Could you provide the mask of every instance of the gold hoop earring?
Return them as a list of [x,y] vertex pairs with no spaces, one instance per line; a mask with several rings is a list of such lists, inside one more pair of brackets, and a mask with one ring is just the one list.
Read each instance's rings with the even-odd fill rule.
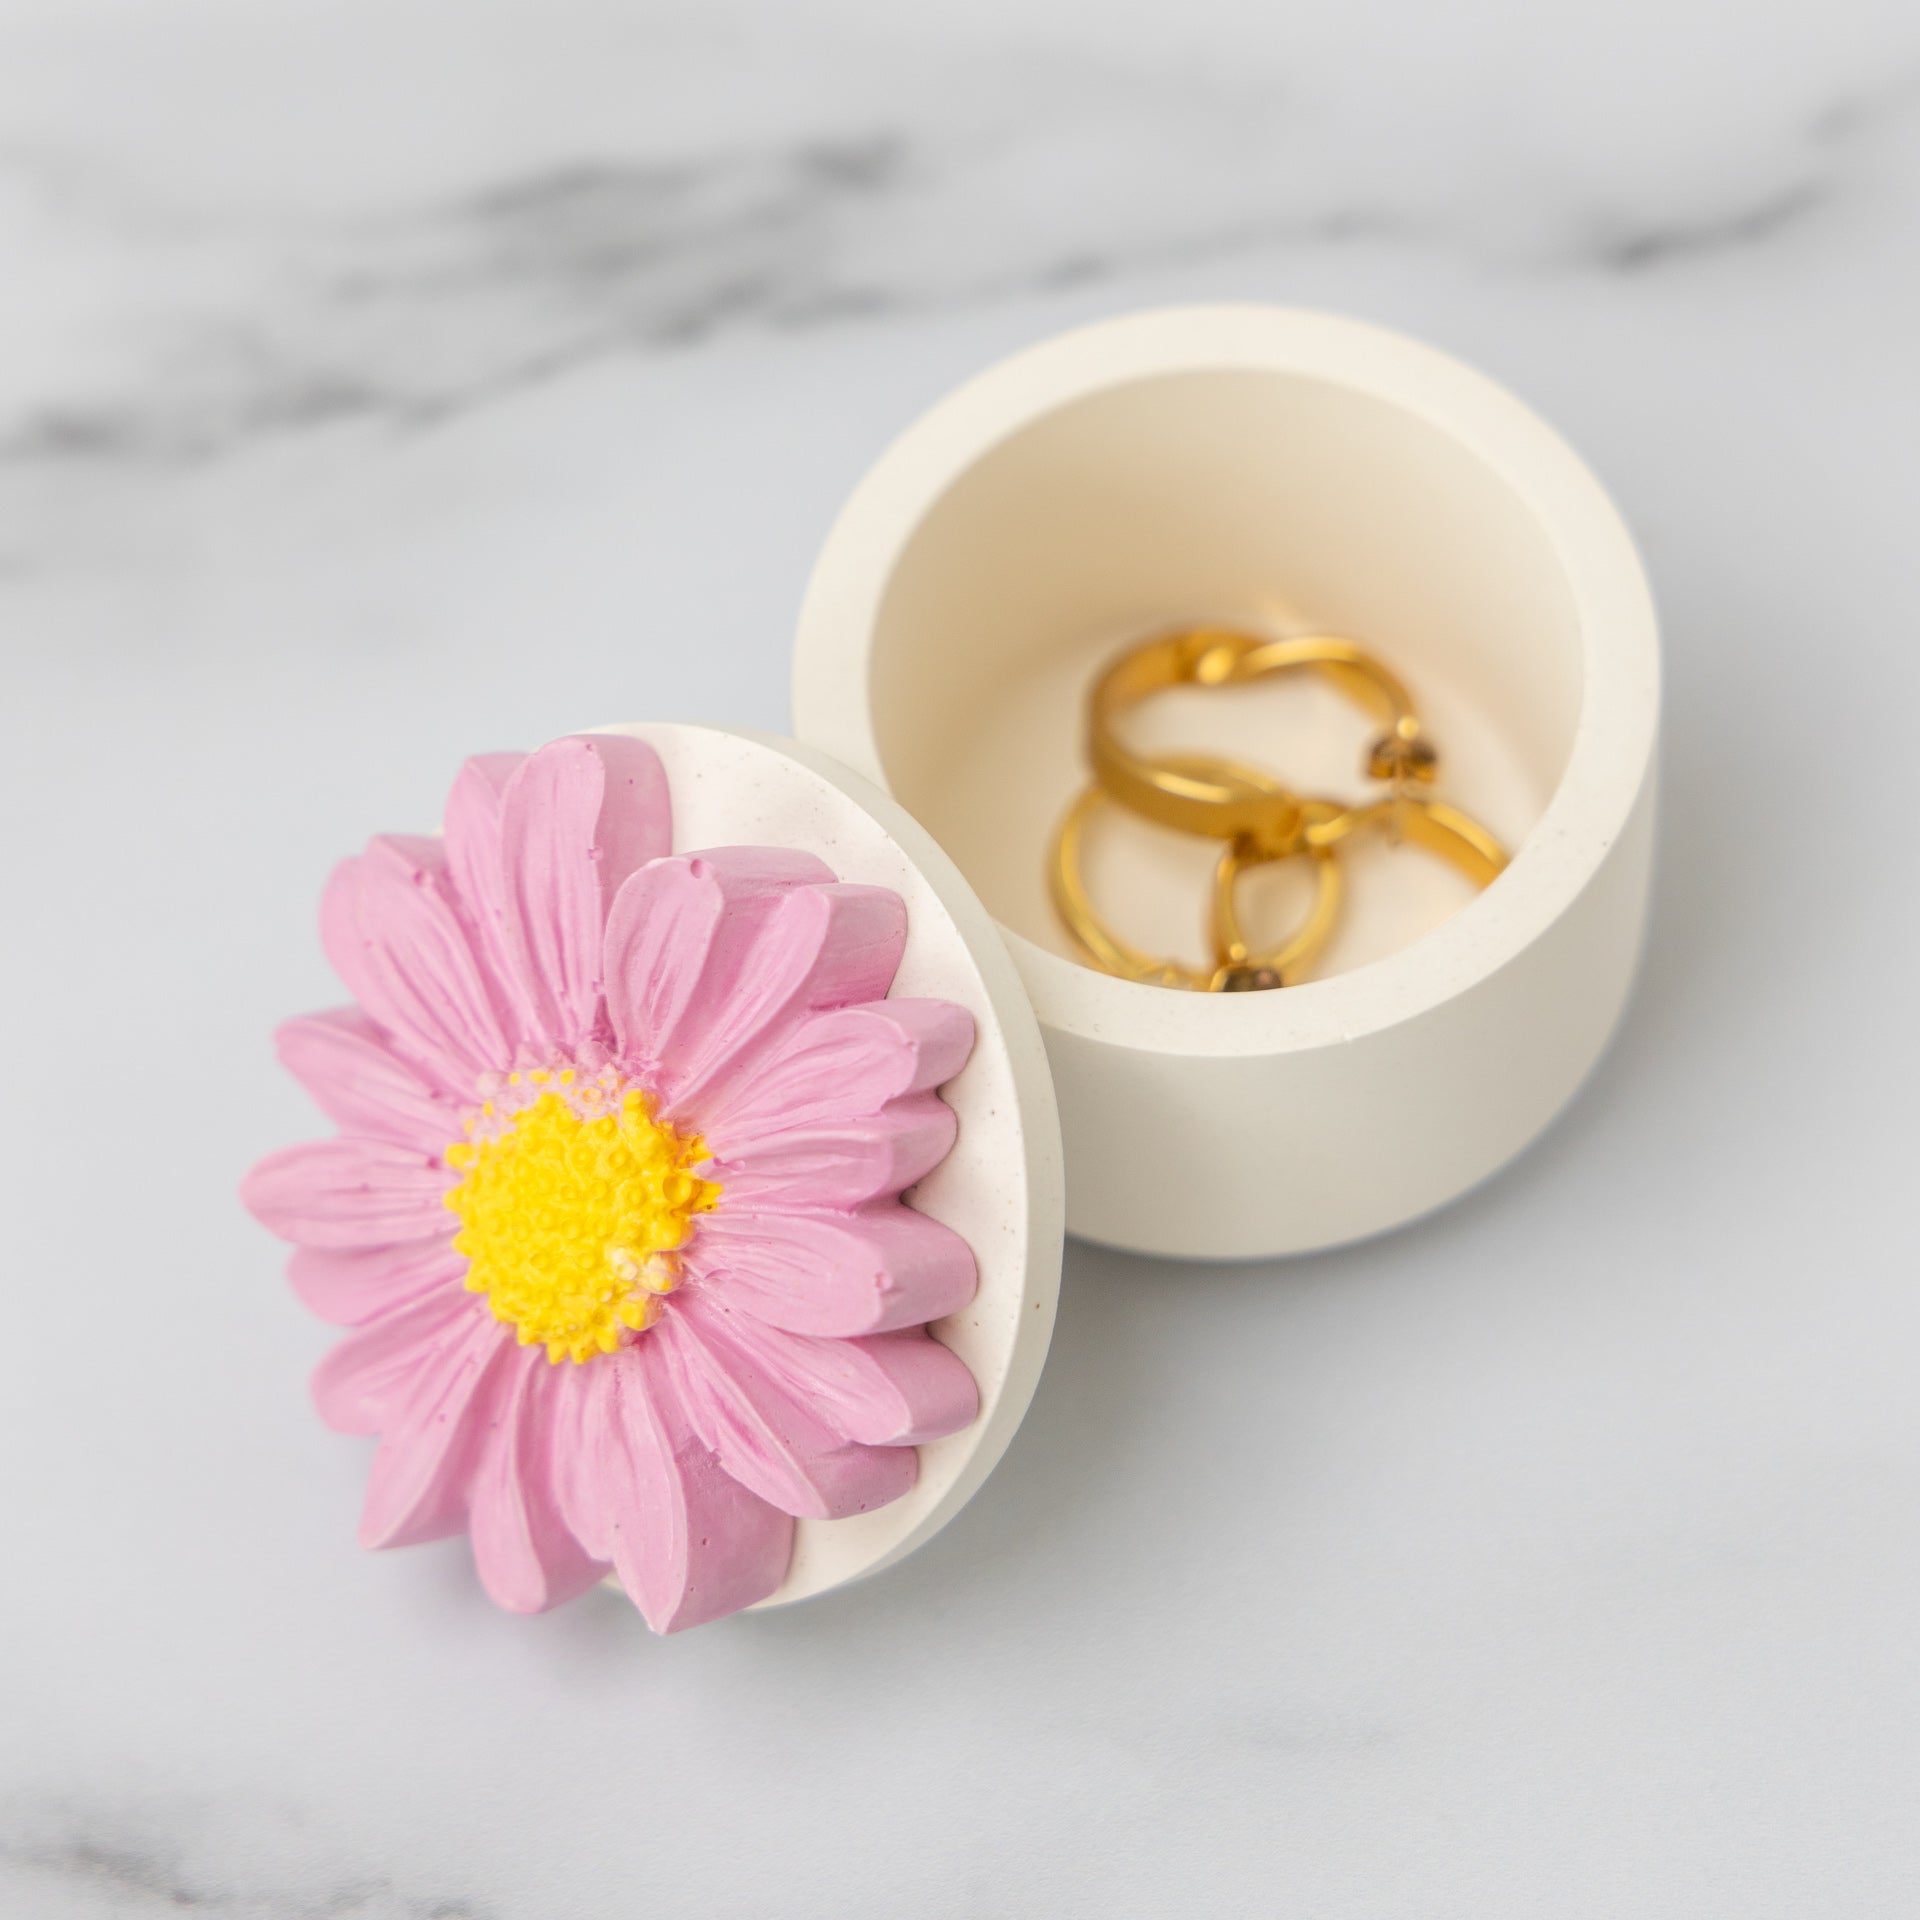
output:
[[[1390,798],[1356,808],[1342,808],[1314,800],[1301,803],[1307,818],[1302,835],[1305,850],[1332,864],[1339,848],[1357,833],[1384,832],[1396,843],[1407,842],[1448,863],[1483,891],[1505,869],[1509,859],[1499,840],[1470,816],[1444,803],[1420,799]],[[1238,877],[1249,867],[1268,863],[1272,858],[1246,839],[1230,844],[1216,866],[1212,903],[1212,937],[1218,965],[1249,964],[1247,943],[1237,904]]]
[[1166,826],[1218,838],[1248,838],[1275,859],[1298,831],[1298,802],[1287,789],[1253,790],[1243,778],[1210,777],[1168,757],[1141,755],[1121,743],[1114,724],[1119,715],[1155,693],[1181,685],[1214,686],[1237,684],[1280,672],[1314,669],[1385,727],[1369,747],[1365,767],[1369,777],[1391,782],[1396,797],[1438,778],[1439,754],[1425,735],[1405,686],[1392,671],[1350,639],[1322,634],[1275,641],[1227,629],[1196,626],[1138,646],[1111,664],[1093,685],[1088,704],[1088,751],[1096,779],[1118,802]]
[[[1345,810],[1334,803],[1308,799],[1301,803],[1302,823],[1298,845],[1279,854],[1264,850],[1248,837],[1230,843],[1217,862],[1213,882],[1211,925],[1217,979],[1227,991],[1294,985],[1323,949],[1332,933],[1344,889],[1334,845],[1316,846],[1311,836],[1315,827],[1331,825]],[[1237,910],[1238,877],[1250,867],[1267,865],[1304,853],[1318,861],[1314,903],[1305,922],[1280,946],[1257,954],[1250,948]]]
[[1312,858],[1315,878],[1314,900],[1302,925],[1280,945],[1256,956],[1240,940],[1237,957],[1227,957],[1216,936],[1214,968],[1209,972],[1147,954],[1113,932],[1093,904],[1081,868],[1081,840],[1086,820],[1113,797],[1097,783],[1087,786],[1068,807],[1055,833],[1048,880],[1055,910],[1077,946],[1097,968],[1135,983],[1197,991],[1242,991],[1287,985],[1322,952],[1336,924],[1342,897],[1341,876],[1331,846],[1322,851],[1307,838],[1310,817],[1318,817],[1325,803],[1298,803],[1267,776],[1248,766],[1212,756],[1182,754],[1155,763],[1180,776],[1212,781],[1242,792],[1287,800],[1294,810],[1295,826],[1289,851],[1262,853],[1264,861],[1297,856]]
[[1360,807],[1343,810],[1333,819],[1307,825],[1306,840],[1317,851],[1332,851],[1354,834],[1367,831],[1384,832],[1396,844],[1404,840],[1445,861],[1483,890],[1508,866],[1509,857],[1498,838],[1468,814],[1443,802],[1394,796]]

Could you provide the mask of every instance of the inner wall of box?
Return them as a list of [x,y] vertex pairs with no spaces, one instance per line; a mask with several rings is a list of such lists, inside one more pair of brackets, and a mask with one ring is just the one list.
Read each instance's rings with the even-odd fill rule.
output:
[[[1163,375],[1063,406],[1002,442],[947,488],[903,549],[884,596],[874,645],[872,691],[880,752],[892,790],[946,847],[999,921],[1047,949],[1078,959],[1048,905],[1044,855],[1057,818],[1084,781],[1084,691],[1102,665],[1131,641],[1202,619],[1277,634],[1332,630],[1372,648],[1407,682],[1443,760],[1436,795],[1473,813],[1515,850],[1546,808],[1570,753],[1582,693],[1579,639],[1568,585],[1541,526],[1491,468],[1417,416],[1368,395],[1305,377],[1249,370]],[[1244,689],[1177,689],[1140,706],[1127,720],[1128,738],[1146,747],[1215,749],[1263,765],[1296,789],[1350,801],[1372,793],[1360,765],[1378,725],[1313,676],[1290,673]],[[1197,959],[1204,953],[1204,892],[1218,846],[1106,811],[1089,828],[1086,877],[1117,931],[1147,949]],[[1345,971],[1410,944],[1473,895],[1461,876],[1413,851],[1367,842],[1348,861],[1347,911],[1317,973]],[[1250,935],[1281,940],[1309,898],[1305,863],[1295,861],[1250,876],[1242,896]]]

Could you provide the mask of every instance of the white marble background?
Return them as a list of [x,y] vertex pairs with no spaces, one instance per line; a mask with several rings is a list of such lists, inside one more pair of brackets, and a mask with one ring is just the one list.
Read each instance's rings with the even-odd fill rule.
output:
[[[225,1920],[1268,1915],[1905,1920],[1920,1908],[1915,934],[1914,715],[1920,700],[1920,22],[1909,0],[1097,5],[640,4],[640,0],[5,0],[0,6],[0,697],[6,1059],[0,1113],[0,1911],[30,1919],[191,1913]],[[428,820],[461,753],[636,714],[784,724],[786,640],[811,551],[859,470],[918,407],[995,354],[1072,322],[1135,305],[1221,296],[1336,306],[1423,333],[1518,387],[1589,453],[1644,538],[1670,633],[1668,801],[1654,942],[1629,1026],[1581,1103],[1517,1168],[1443,1217],[1374,1245],[1282,1266],[1199,1271],[1071,1249],[1056,1354],[1028,1427],[983,1497],[914,1562],[856,1592],[656,1643],[610,1595],[530,1623],[491,1611],[456,1544],[379,1557],[351,1547],[363,1452],[318,1428],[302,1380],[323,1346],[231,1192],[251,1157],[313,1124],[264,1044],[277,1016],[333,997],[310,927],[325,864],[371,829]]]

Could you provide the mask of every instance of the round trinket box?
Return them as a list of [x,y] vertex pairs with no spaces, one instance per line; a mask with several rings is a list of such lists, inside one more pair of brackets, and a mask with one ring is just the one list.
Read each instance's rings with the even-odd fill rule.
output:
[[[1655,614],[1632,540],[1599,484],[1553,431],[1496,384],[1432,349],[1372,326],[1318,313],[1233,307],[1147,312],[1051,339],[980,375],[912,425],[860,483],[821,552],[799,625],[793,688],[797,734],[896,795],[952,856],[1001,927],[1046,1039],[1065,1134],[1069,1231],[1129,1250],[1187,1257],[1272,1256],[1385,1231],[1441,1204],[1493,1173],[1541,1131],[1584,1079],[1617,1023],[1638,958],[1651,866],[1659,675]],[[1103,664],[1130,641],[1197,619],[1273,634],[1321,630],[1362,636],[1402,668],[1448,748],[1450,791],[1515,852],[1509,868],[1478,898],[1440,877],[1374,890],[1322,977],[1278,993],[1180,994],[1101,974],[1078,960],[1050,910],[1040,849],[1084,775],[1082,705]],[[1169,696],[1155,747],[1224,746],[1256,764],[1309,756],[1338,713],[1305,713],[1278,688],[1201,722]],[[1155,950],[1193,917],[1193,852],[1137,834],[1105,882],[1120,918]]]

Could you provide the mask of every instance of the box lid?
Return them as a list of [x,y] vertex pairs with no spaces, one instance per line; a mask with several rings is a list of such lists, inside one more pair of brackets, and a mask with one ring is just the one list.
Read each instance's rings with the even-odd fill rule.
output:
[[917,1483],[895,1501],[851,1518],[799,1521],[787,1576],[765,1607],[802,1599],[888,1566],[932,1537],[981,1486],[1013,1438],[1038,1383],[1054,1323],[1064,1236],[1064,1168],[1052,1079],[1035,1015],[995,924],[953,862],[897,801],[837,761],[797,742],[757,731],[678,723],[639,723],[608,728],[647,741],[665,768],[673,800],[673,850],[767,845],[812,853],[846,882],[890,888],[906,903],[907,939],[892,995],[950,1000],[973,1015],[977,1035],[966,1065],[940,1092],[960,1121],[953,1149],[907,1196],[910,1204],[958,1232],[975,1252],[979,1286],[966,1308],[932,1324],[932,1333],[965,1362],[979,1387],[980,1415],[960,1433],[921,1445]]

